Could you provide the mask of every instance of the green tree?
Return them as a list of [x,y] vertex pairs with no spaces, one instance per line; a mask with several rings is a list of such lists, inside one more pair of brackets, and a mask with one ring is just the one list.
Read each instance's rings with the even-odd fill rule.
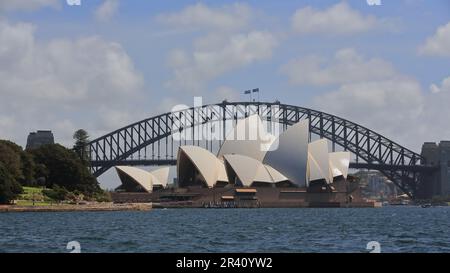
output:
[[104,191],[99,193],[98,193],[93,196],[94,200],[98,202],[112,202],[112,198],[110,192],[106,191]]
[[34,171],[35,183],[36,186],[43,186],[48,187],[51,185],[47,185],[47,179],[49,175],[49,172],[47,168],[44,164],[40,163],[35,163]]
[[61,201],[65,200],[69,192],[63,187],[59,187],[58,185],[54,185],[53,189],[47,189],[43,190],[43,194],[49,198],[56,201]]
[[1,163],[0,164],[0,204],[9,204],[11,201],[15,199],[18,194],[22,193],[22,189],[19,183],[16,182],[13,176],[9,172],[7,168]]
[[28,152],[23,150],[22,147],[10,141],[4,140],[0,140],[0,160],[8,170],[10,174],[12,174],[15,180],[23,185],[32,186],[35,182],[35,165],[32,156]]
[[33,155],[36,164],[42,164],[46,166],[47,173],[45,178],[47,187],[52,187],[56,185],[63,187],[69,191],[77,190],[88,196],[92,196],[94,193],[101,192],[99,185],[95,177],[91,175],[87,167],[83,163],[76,153],[72,150],[67,149],[59,144],[53,144],[49,145],[44,145],[31,151]]
[[75,141],[74,147],[73,148],[85,165],[87,164],[88,160],[88,152],[87,148],[88,148],[87,144],[89,143],[89,136],[87,131],[83,129],[79,129],[74,133],[73,138]]
[[8,173],[12,176],[15,181],[20,181],[24,178],[22,170],[21,153],[23,152],[21,147],[9,141],[4,140],[0,140],[0,161],[3,165],[8,171]]
[[31,154],[25,151],[22,151],[20,157],[21,155],[21,167],[23,178],[20,182],[21,182],[22,185],[27,186],[35,186],[36,184],[35,173],[36,175],[36,165],[33,158]]

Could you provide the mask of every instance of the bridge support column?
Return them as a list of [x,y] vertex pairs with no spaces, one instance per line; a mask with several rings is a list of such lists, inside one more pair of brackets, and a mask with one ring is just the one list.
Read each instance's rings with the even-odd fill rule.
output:
[[450,141],[442,141],[438,144],[431,142],[427,142],[423,144],[422,149],[422,155],[425,159],[427,165],[438,167],[436,171],[431,173],[423,174],[421,178],[420,198],[431,198],[434,196],[450,196]]
[[450,173],[449,175],[450,169],[450,142],[441,142],[439,146],[440,146],[441,150],[440,159],[440,179],[441,189],[442,195],[450,195]]

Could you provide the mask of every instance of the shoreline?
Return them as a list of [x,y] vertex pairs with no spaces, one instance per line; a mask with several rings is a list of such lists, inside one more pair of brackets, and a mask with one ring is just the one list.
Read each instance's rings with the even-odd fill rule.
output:
[[310,208],[382,208],[382,202],[356,202],[352,203],[334,202],[293,202],[279,201],[277,202],[269,202],[261,203],[258,205],[241,205],[237,204],[233,205],[228,202],[217,202],[213,204],[207,204],[199,202],[173,202],[153,203],[153,209],[176,208],[182,209],[185,208],[193,208],[216,209],[246,209],[251,208],[255,209],[262,208],[301,208],[305,209]]
[[148,211],[152,209],[152,203],[128,203],[124,204],[104,203],[99,203],[97,204],[85,204],[81,205],[69,204],[58,205],[42,206],[28,206],[6,205],[0,205],[0,213],[3,212],[80,212],[87,211],[94,212],[99,211],[103,212],[108,211]]
[[163,209],[170,208],[174,209],[193,208],[215,209],[224,208],[378,208],[382,207],[381,202],[349,203],[339,203],[341,202],[323,203],[295,202],[283,202],[267,203],[257,207],[237,206],[238,207],[224,206],[217,206],[207,207],[200,203],[172,202],[166,202],[162,203],[105,203],[83,204],[60,204],[44,206],[31,206],[9,205],[0,205],[0,213],[13,212],[82,212],[86,211],[88,212],[123,211],[148,211],[152,209]]

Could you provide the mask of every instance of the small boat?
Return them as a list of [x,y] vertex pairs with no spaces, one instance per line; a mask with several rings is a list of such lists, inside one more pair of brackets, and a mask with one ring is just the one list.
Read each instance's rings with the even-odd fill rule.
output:
[[405,206],[409,205],[409,201],[407,200],[395,200],[397,201],[393,201],[389,202],[389,205],[396,206]]
[[429,203],[425,203],[427,204],[422,204],[421,207],[423,208],[427,208],[431,207],[431,204]]

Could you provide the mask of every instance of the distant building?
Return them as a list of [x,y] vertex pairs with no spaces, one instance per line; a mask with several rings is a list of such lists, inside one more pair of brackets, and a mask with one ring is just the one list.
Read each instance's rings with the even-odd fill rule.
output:
[[450,141],[442,141],[438,144],[433,142],[427,142],[423,144],[421,153],[425,160],[424,164],[433,166],[438,168],[439,171],[428,174],[425,180],[426,184],[425,185],[426,196],[441,196],[450,195]]
[[39,147],[42,145],[50,144],[54,144],[54,137],[52,132],[48,130],[39,130],[36,132],[32,132],[28,135],[26,149],[34,149]]
[[394,183],[381,173],[381,172],[373,170],[369,170],[365,171],[360,171],[354,174],[356,176],[360,179],[360,185],[362,189],[362,193],[365,197],[377,199],[383,199],[394,198],[401,193],[394,184]]

